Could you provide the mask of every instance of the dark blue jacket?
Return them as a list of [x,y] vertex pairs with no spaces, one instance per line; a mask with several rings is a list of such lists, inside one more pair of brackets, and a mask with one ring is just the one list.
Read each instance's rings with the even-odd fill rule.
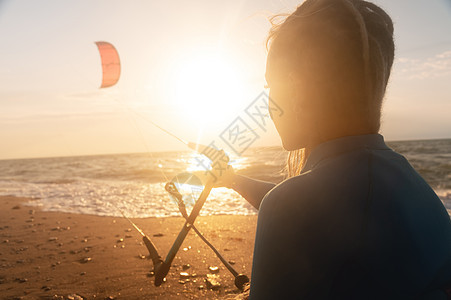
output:
[[403,157],[386,146],[381,135],[365,135],[341,138],[321,144],[312,151],[300,176],[293,177],[279,184],[266,195],[260,206],[254,253],[250,299],[416,299],[451,282],[451,225],[450,218],[442,203],[431,188]]

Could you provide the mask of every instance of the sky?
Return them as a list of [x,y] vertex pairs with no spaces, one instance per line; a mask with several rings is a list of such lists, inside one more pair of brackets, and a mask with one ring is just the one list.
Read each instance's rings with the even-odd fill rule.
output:
[[[292,12],[302,1],[282,0],[239,1],[205,0],[180,1],[48,0],[35,1],[15,0],[0,0],[0,34],[2,41],[0,48],[0,159],[185,150],[185,146],[176,139],[157,128],[156,124],[182,139],[227,148],[223,133],[239,119],[255,133],[251,146],[280,146],[281,142],[272,123],[254,124],[245,109],[259,100],[265,84],[264,76],[266,56],[265,39],[270,26],[267,18],[276,13]],[[384,105],[381,133],[389,140],[451,138],[451,0],[374,0],[393,17],[395,28],[396,57]],[[95,45],[95,41],[106,41],[115,45],[121,59],[121,78],[116,86],[100,89],[102,74],[99,54]]]

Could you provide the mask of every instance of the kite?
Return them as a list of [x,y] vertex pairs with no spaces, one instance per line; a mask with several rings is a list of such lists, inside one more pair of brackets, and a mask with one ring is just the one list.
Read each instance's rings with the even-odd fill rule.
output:
[[97,41],[99,42],[95,42],[98,48],[100,54],[102,67],[102,83],[100,88],[110,87],[114,85],[118,82],[120,75],[121,68],[120,63],[119,55],[117,51],[113,45],[107,42],[101,41]]

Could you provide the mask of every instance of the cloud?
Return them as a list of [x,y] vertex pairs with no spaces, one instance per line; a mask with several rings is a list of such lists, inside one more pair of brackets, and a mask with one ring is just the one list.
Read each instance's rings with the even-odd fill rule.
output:
[[419,79],[436,78],[446,76],[451,74],[451,49],[440,54],[424,59],[400,58],[396,61],[396,74],[408,79]]

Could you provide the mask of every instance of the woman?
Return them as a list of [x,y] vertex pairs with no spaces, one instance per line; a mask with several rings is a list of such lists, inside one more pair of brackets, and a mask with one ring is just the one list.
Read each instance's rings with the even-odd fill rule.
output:
[[357,0],[308,0],[270,32],[266,76],[271,98],[285,113],[281,116],[272,116],[285,149],[290,151],[288,169],[291,177],[278,185],[254,180],[231,173],[225,185],[235,189],[259,210],[250,293],[250,299],[377,299],[446,299],[446,289],[451,280],[451,224],[447,211],[433,191],[404,158],[387,147],[379,134],[381,106],[394,57],[393,26],[391,19],[381,8],[369,2]]

